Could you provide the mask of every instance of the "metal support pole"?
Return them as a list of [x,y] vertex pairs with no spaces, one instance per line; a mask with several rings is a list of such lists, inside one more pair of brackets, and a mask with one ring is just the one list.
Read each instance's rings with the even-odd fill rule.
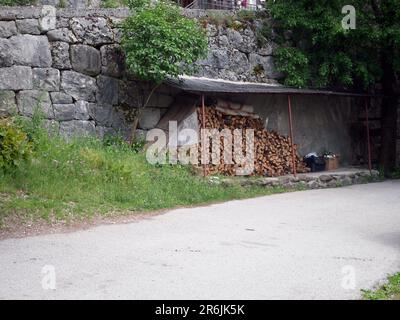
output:
[[[205,105],[204,99],[204,95],[203,93],[201,97],[202,115],[202,129],[205,129],[206,124]],[[202,163],[204,158],[205,159],[206,155],[205,144],[206,146],[205,139],[205,134],[204,130],[200,130],[202,131],[202,153],[204,153],[201,156]],[[206,165],[207,164],[203,163],[203,176],[205,177],[206,175]]]
[[297,174],[296,169],[296,157],[294,148],[293,131],[292,117],[291,100],[290,95],[288,95],[288,116],[289,122],[290,138],[291,142],[292,158],[293,175],[296,177]]
[[371,174],[372,169],[371,152],[371,144],[370,137],[369,122],[368,103],[368,98],[365,98],[365,110],[366,124],[367,138],[368,156],[368,167]]

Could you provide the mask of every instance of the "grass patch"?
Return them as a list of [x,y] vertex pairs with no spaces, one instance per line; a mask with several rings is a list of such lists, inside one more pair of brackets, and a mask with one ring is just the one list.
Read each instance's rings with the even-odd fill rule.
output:
[[383,284],[379,288],[371,290],[362,290],[362,295],[363,299],[368,300],[400,300],[400,272],[393,275],[387,277],[387,283]]
[[102,8],[113,8],[126,7],[127,5],[127,1],[125,0],[101,0],[101,4],[100,4]]
[[37,3],[37,0],[0,0],[0,6],[24,6],[33,5]]
[[121,214],[146,211],[252,197],[271,193],[282,192],[282,189],[269,189],[259,186],[244,187],[239,185],[228,186],[216,185],[193,173],[190,167],[179,165],[152,165],[147,162],[143,151],[139,151],[116,139],[107,139],[103,141],[93,138],[80,138],[67,142],[57,135],[50,135],[42,129],[35,128],[37,120],[22,125],[35,146],[33,158],[11,171],[0,172],[0,227],[7,227],[6,222],[11,215],[18,216],[21,221],[30,221],[43,220],[50,221],[86,219],[96,215]]

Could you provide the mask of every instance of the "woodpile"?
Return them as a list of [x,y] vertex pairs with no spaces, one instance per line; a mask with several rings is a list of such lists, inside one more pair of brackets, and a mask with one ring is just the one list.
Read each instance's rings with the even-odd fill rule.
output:
[[[261,119],[255,113],[244,116],[242,111],[236,115],[233,109],[225,110],[219,106],[210,106],[205,108],[205,126],[203,126],[202,119],[202,111],[201,107],[197,109],[198,117],[200,128],[215,129],[221,130],[226,129],[231,130],[233,136],[233,129],[254,129],[254,163],[255,161],[253,175],[271,176],[273,177],[293,173],[292,162],[292,154],[290,138],[281,135],[274,131],[269,131],[265,130]],[[207,175],[214,174],[235,175],[236,169],[241,166],[234,162],[231,164],[225,164],[223,158],[224,152],[224,144],[221,137],[220,150],[220,164],[209,164],[205,165],[205,171]],[[296,160],[296,171],[300,173],[310,171],[297,153],[297,146],[294,145]],[[245,155],[245,135],[243,134],[242,149]],[[201,143],[199,149],[199,157],[201,157]],[[212,153],[211,143],[209,152]]]

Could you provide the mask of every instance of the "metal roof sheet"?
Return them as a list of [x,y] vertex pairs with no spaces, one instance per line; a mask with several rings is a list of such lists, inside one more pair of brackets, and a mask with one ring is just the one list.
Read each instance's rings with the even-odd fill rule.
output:
[[201,77],[195,77],[183,76],[178,79],[169,78],[165,82],[166,84],[184,91],[195,93],[217,93],[221,94],[225,93],[238,94],[248,93],[249,94],[290,94],[313,95],[328,95],[362,97],[367,97],[372,95],[360,93],[344,91],[336,91],[293,88],[275,84],[248,82],[240,82],[217,79],[213,79]]

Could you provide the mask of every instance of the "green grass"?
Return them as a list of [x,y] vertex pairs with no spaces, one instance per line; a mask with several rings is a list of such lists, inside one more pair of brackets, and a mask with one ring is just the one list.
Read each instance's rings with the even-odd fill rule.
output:
[[10,217],[18,217],[20,223],[42,220],[48,221],[86,219],[95,215],[124,214],[228,200],[246,198],[270,193],[283,192],[282,188],[268,189],[261,187],[242,187],[238,185],[226,186],[212,184],[207,180],[195,174],[189,167],[180,165],[151,165],[146,160],[144,152],[135,152],[124,143],[105,143],[94,138],[84,138],[66,142],[58,136],[51,137],[43,131],[32,128],[32,124],[25,124],[25,130],[34,142],[35,150],[33,159],[10,172],[0,172],[0,227],[5,228]]
[[101,0],[101,7],[104,8],[113,8],[126,7],[126,1],[124,0]]
[[0,6],[23,6],[32,5],[36,4],[37,0],[0,0]]
[[387,283],[386,283],[378,288],[373,290],[362,290],[362,295],[363,299],[370,300],[400,300],[400,272],[395,274],[387,277]]

